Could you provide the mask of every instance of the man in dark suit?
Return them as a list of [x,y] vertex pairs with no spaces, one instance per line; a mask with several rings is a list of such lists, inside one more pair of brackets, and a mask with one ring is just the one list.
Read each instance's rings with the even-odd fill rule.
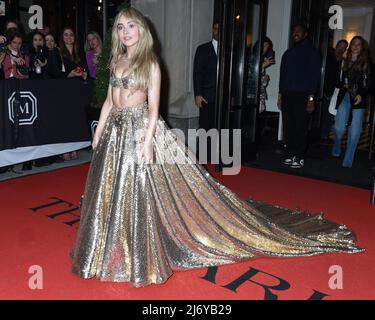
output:
[[217,72],[217,58],[219,34],[219,24],[214,22],[213,29],[213,40],[198,47],[195,55],[194,64],[194,89],[196,106],[200,109],[199,128],[207,130],[207,131],[215,127],[215,108],[216,94]]

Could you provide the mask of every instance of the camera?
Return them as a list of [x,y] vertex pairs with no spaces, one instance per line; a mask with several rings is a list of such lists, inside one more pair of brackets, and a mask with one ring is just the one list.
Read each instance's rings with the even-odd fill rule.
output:
[[16,68],[21,75],[25,76],[29,74],[29,70],[27,66],[26,65],[22,65],[16,64]]
[[38,46],[36,50],[36,54],[35,59],[38,60],[42,61],[42,62],[46,60],[46,55],[45,50],[42,46]]
[[268,51],[265,56],[267,59],[271,60],[275,60],[275,51],[273,50],[268,50]]
[[0,54],[3,53],[5,53],[7,49],[7,43],[6,42],[4,43],[0,43]]

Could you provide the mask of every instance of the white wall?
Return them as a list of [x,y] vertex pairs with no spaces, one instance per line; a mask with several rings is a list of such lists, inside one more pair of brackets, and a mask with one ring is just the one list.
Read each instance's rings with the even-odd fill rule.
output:
[[366,40],[370,42],[372,38],[373,26],[373,17],[374,9],[371,7],[365,8],[357,8],[343,7],[344,15],[344,30],[336,30],[334,37],[334,44],[336,44],[338,40],[345,39],[350,42],[354,36],[359,35],[366,39]]
[[[292,0],[269,0],[267,31],[267,36],[272,40],[276,54],[276,65],[269,67],[267,71],[271,78],[269,86],[267,90],[268,94],[267,111],[279,112],[277,105],[277,102],[279,89],[280,67],[282,56],[288,48],[291,16]],[[280,116],[279,137],[281,139],[282,126],[281,125],[282,121]]]
[[168,69],[170,102],[169,100],[169,115],[174,117],[189,118],[198,116],[199,112],[194,102],[193,81],[193,63],[195,51],[198,45],[211,40],[212,36],[212,28],[214,5],[214,0],[132,0],[132,6],[138,9],[153,22],[159,37],[162,47],[162,57]]

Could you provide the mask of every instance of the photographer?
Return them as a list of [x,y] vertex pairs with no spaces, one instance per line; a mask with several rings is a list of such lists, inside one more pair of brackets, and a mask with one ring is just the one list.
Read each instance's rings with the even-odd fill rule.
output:
[[30,77],[33,79],[46,79],[46,71],[47,59],[45,43],[44,37],[42,33],[38,31],[34,31],[32,35],[32,45],[29,50],[30,68]]
[[6,39],[5,37],[0,35],[0,80],[4,79],[4,76],[2,68],[2,62],[4,61],[6,48]]
[[2,54],[2,59],[0,56],[0,59],[5,79],[9,79],[13,78],[20,79],[29,79],[29,70],[28,72],[29,64],[29,58],[21,53],[22,39],[22,35],[15,29],[9,29],[7,37],[8,41],[8,45],[6,46],[5,53]]
[[45,37],[47,50],[47,63],[48,61],[46,68],[47,78],[61,78],[63,77],[62,68],[62,59],[59,48],[57,48],[55,39],[53,35],[48,33]]

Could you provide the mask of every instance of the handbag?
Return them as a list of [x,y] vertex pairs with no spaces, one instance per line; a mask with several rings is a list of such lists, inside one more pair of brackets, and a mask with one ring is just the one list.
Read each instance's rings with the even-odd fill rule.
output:
[[329,113],[333,115],[334,116],[336,116],[337,112],[337,107],[336,109],[338,95],[340,90],[339,88],[335,88],[334,92],[331,98],[329,108]]
[[[336,109],[337,104],[337,100],[339,92],[340,92],[340,88],[335,88],[335,89],[330,101],[329,109],[328,109],[330,114],[333,114],[331,115],[336,116],[337,112],[337,107]],[[340,84],[342,80],[343,70],[344,60],[341,67],[340,78]]]

